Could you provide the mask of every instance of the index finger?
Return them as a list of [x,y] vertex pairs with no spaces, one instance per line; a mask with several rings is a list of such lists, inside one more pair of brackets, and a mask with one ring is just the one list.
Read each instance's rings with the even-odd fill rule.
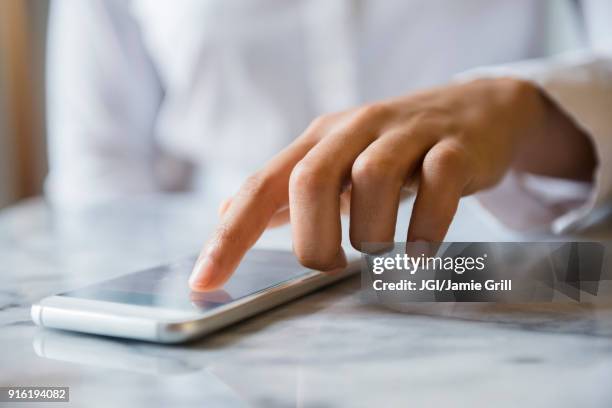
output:
[[245,254],[255,243],[264,231],[270,220],[279,208],[286,205],[288,201],[288,187],[289,177],[293,168],[312,147],[315,143],[314,138],[305,136],[299,138],[274,158],[260,171],[247,179],[233,199],[229,207],[222,216],[221,223],[207,243],[199,256],[188,283],[193,291],[208,291],[222,286],[235,270]]

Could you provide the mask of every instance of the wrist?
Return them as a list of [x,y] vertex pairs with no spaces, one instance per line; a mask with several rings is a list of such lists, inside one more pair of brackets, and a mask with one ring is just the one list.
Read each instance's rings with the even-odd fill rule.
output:
[[518,79],[509,79],[513,88],[515,105],[512,109],[523,122],[522,131],[517,135],[518,143],[513,167],[518,170],[546,176],[578,180],[591,181],[596,162],[594,148],[588,135],[579,128],[573,121],[540,87],[529,81]]

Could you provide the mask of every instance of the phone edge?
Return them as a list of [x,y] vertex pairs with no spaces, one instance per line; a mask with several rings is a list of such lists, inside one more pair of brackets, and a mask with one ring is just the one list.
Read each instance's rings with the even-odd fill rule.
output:
[[[195,319],[172,321],[162,321],[140,316],[135,312],[133,316],[124,316],[92,310],[80,310],[47,305],[42,303],[48,301],[58,296],[49,296],[32,305],[30,312],[32,320],[36,325],[47,328],[66,330],[112,337],[116,337],[148,341],[167,344],[180,343],[198,338],[308,294],[320,288],[334,283],[355,274],[359,268],[359,262],[355,260],[348,265],[344,271],[330,275],[318,273],[308,274],[296,279],[283,282],[264,291],[255,293],[237,301],[210,311],[210,312]],[[125,305],[132,308],[153,309],[134,305]]]

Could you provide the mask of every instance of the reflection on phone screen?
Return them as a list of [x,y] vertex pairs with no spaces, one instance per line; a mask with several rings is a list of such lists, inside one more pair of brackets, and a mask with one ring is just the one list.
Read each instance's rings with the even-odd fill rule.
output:
[[60,294],[64,296],[121,303],[134,305],[155,306],[192,311],[199,310],[204,312],[311,272],[300,265],[291,252],[285,251],[249,251],[235,273],[222,289],[209,292],[192,292],[187,284],[190,273],[195,261],[195,257],[178,262],[133,273],[80,289]]

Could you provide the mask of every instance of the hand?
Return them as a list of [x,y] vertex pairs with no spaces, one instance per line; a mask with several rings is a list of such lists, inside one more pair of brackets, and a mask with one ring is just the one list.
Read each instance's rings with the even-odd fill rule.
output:
[[391,242],[394,238],[397,212],[402,192],[411,182],[418,181],[418,188],[407,236],[408,241],[442,242],[452,220],[461,197],[494,186],[511,167],[552,176],[588,179],[594,166],[593,151],[587,137],[534,86],[527,82],[508,78],[481,80],[442,87],[318,118],[294,142],[275,157],[262,169],[247,180],[236,195],[221,206],[221,224],[205,247],[189,281],[193,290],[211,290],[219,287],[228,279],[244,255],[268,226],[291,220],[294,252],[301,263],[310,268],[326,271],[344,267],[346,260],[341,244],[340,208],[350,209],[350,241],[357,250],[363,242]]

